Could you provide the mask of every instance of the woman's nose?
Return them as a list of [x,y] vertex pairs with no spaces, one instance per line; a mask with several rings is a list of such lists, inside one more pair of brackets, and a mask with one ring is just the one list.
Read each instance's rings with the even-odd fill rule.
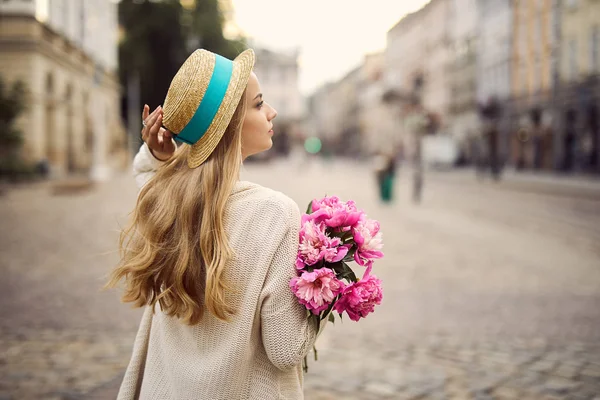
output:
[[278,114],[277,110],[272,107],[271,108],[270,119],[268,120],[271,120],[275,118]]

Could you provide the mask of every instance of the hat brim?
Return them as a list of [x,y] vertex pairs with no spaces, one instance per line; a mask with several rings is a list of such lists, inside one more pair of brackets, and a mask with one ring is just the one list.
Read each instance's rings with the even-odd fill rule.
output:
[[233,61],[233,66],[231,78],[226,93],[220,106],[211,124],[203,136],[196,143],[192,145],[188,157],[188,166],[191,168],[196,168],[206,161],[218,144],[231,120],[236,109],[247,86],[255,61],[255,54],[252,49],[248,49],[237,56]]

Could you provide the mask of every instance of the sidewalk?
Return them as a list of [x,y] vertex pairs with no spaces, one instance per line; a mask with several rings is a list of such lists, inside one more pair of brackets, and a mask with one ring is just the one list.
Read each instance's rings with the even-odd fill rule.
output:
[[[478,177],[474,168],[458,168],[446,171],[438,170],[427,170],[425,179],[429,178],[438,181],[442,180],[449,183],[472,184],[497,184],[498,189],[553,195],[572,197],[594,199],[600,200],[600,176],[582,175],[566,175],[554,173],[526,171],[522,172],[511,169],[504,170],[499,181],[494,181],[489,173],[482,178]],[[408,176],[410,168],[402,170],[404,176]]]
[[553,172],[542,172],[526,171],[522,172],[514,169],[505,169],[501,178],[512,181],[519,182],[541,183],[551,185],[557,185],[582,188],[588,188],[596,190],[600,190],[600,175],[564,174]]
[[[475,168],[469,167],[442,169],[430,168],[425,169],[424,179],[426,187],[429,180],[438,183],[446,183],[473,186],[487,185],[502,190],[533,193],[556,196],[596,200],[600,200],[600,175],[564,174],[553,172],[518,171],[513,168],[504,168],[500,181],[494,181],[489,172],[481,177],[477,175]],[[369,161],[358,161],[349,159],[337,158],[334,163],[316,159],[306,163],[301,168],[317,174],[334,170],[344,170],[349,175],[364,174],[365,171],[370,171],[374,168]],[[403,185],[412,180],[413,167],[408,163],[402,163],[397,170],[398,184]],[[277,160],[272,165],[285,164],[287,160]]]

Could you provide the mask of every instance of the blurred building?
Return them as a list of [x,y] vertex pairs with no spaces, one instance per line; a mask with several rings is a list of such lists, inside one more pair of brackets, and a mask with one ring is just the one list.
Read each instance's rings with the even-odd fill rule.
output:
[[312,130],[322,141],[324,151],[332,152],[336,154],[355,157],[363,157],[382,152],[395,153],[398,149],[398,142],[399,134],[397,120],[393,118],[397,111],[383,99],[387,86],[383,79],[384,63],[384,54],[380,52],[366,55],[361,64],[350,71],[338,81],[327,84],[315,92],[309,99],[309,111]]
[[308,99],[308,109],[309,119],[306,123],[307,128],[306,131],[307,136],[318,136],[322,142],[327,143],[335,141],[339,131],[336,129],[335,112],[333,112],[334,104],[332,100],[335,95],[333,89],[334,83],[327,83],[315,91]]
[[477,97],[480,104],[486,101],[491,97],[496,97],[500,100],[507,100],[511,94],[511,82],[510,78],[512,50],[512,29],[513,13],[510,1],[482,0],[477,0],[477,7],[479,24],[477,46]]
[[477,72],[476,65],[478,26],[477,0],[452,0],[450,4],[450,16],[451,26],[450,31],[452,43],[452,50],[448,65],[448,78],[450,87],[449,118],[449,131],[458,143],[465,162],[471,162],[475,156],[480,127],[477,104]]
[[510,112],[513,123],[511,131],[510,152],[510,161],[521,168],[551,169],[553,165],[553,138],[550,123],[553,111],[553,70],[556,66],[555,58],[557,43],[554,30],[556,14],[553,0],[530,1],[526,0],[514,0],[512,9],[513,17],[511,85],[512,98]]
[[366,55],[361,68],[358,85],[358,108],[361,154],[366,155],[381,153],[389,153],[395,156],[400,150],[401,130],[396,122],[398,111],[395,105],[384,101],[387,86],[384,77],[384,56],[381,52]]
[[[415,130],[409,127],[415,126],[412,122],[415,112],[427,115],[431,128],[427,128],[428,133],[446,134],[450,133],[450,110],[451,106],[450,85],[451,72],[448,67],[452,54],[451,27],[451,0],[432,0],[419,10],[404,17],[387,32],[387,47],[385,51],[385,81],[388,85],[387,100],[396,106],[398,119],[396,125],[401,138],[399,146],[403,148],[403,153],[409,157],[416,156],[419,147]],[[430,142],[435,142],[439,138],[432,138]],[[416,99],[418,106],[411,105]]]
[[419,10],[404,17],[393,27],[387,33],[387,47],[385,51],[385,66],[386,82],[401,93],[409,93],[413,91],[414,82],[417,77],[423,77],[423,84],[420,101],[428,111],[437,115],[442,131],[447,129],[450,104],[450,89],[447,65],[451,55],[451,23],[450,14],[451,4],[450,0],[432,0]]
[[265,96],[265,100],[279,112],[275,124],[277,138],[274,142],[275,149],[281,153],[287,153],[291,141],[300,136],[300,125],[305,113],[304,99],[299,90],[298,75],[298,51],[287,53],[258,48],[256,52],[256,62],[254,70],[258,77]]
[[595,0],[567,0],[561,2],[559,11],[560,23],[558,34],[560,50],[556,105],[560,105],[557,109],[555,128],[557,132],[556,139],[556,166],[565,170],[586,170],[600,172],[599,118],[600,92],[600,2]]
[[107,177],[111,169],[127,161],[126,136],[119,114],[120,88],[117,77],[117,4],[110,0],[30,0],[3,0],[0,4],[0,74],[9,82],[22,79],[27,85],[30,93],[28,108],[19,122],[25,141],[23,154],[26,160],[34,163],[46,160],[57,174],[82,171],[90,172],[94,178],[102,179]]
[[497,125],[500,135],[498,146],[501,157],[505,158],[509,150],[510,138],[510,118],[506,112],[511,94],[511,85],[513,18],[512,1],[504,0],[477,0],[478,36],[476,43],[477,97],[478,103],[484,104],[495,98],[500,105],[502,117]]
[[323,141],[323,150],[342,155],[355,155],[361,152],[361,140],[359,118],[359,96],[358,92],[361,78],[361,67],[356,67],[339,80],[326,85],[312,95],[310,101],[310,114],[316,122],[317,129],[314,133]]

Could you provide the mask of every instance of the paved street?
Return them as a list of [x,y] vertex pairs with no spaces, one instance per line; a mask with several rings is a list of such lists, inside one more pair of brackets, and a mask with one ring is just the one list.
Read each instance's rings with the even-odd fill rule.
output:
[[[409,171],[400,171],[395,204],[385,206],[378,203],[371,171],[364,166],[345,163],[293,165],[277,162],[273,164],[248,164],[242,177],[287,193],[304,209],[309,199],[331,193],[352,200],[383,224],[386,258],[375,264],[374,271],[384,282],[384,301],[377,311],[364,321],[330,324],[317,343],[319,361],[310,360],[305,382],[308,399],[600,399],[600,185],[556,185],[543,181],[479,182],[470,174],[452,172],[427,174],[422,205],[410,203]],[[76,196],[51,196],[48,185],[17,188],[0,198],[0,216],[2,223],[0,301],[0,399],[114,399],[121,373],[127,364],[140,313],[118,303],[118,292],[100,290],[107,272],[115,264],[119,224],[123,224],[137,194],[131,177],[124,175]]]

